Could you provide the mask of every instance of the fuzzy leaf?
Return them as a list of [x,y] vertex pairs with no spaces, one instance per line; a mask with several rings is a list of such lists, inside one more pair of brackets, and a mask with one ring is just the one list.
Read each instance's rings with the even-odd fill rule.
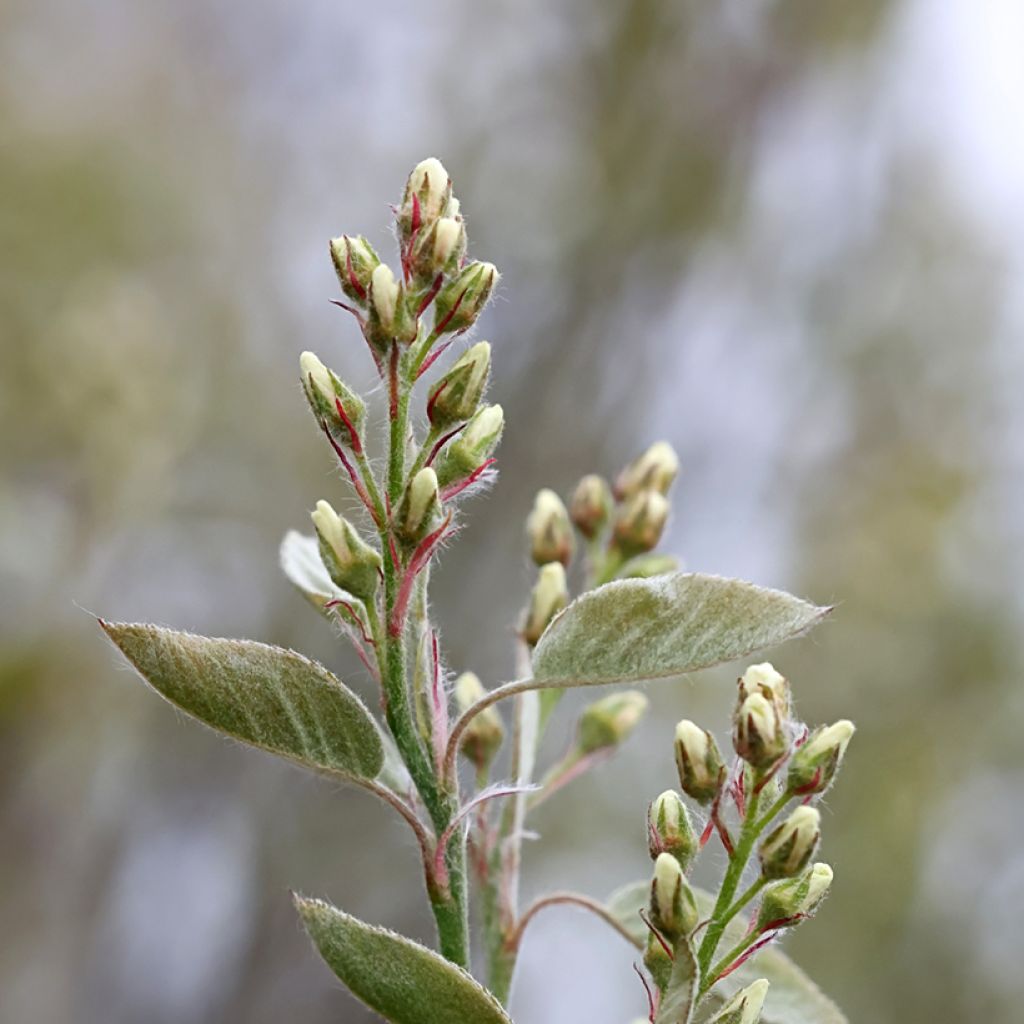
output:
[[358,600],[338,587],[331,579],[321,559],[317,538],[290,529],[282,540],[279,553],[281,568],[290,581],[314,606],[323,611],[326,604],[333,600],[346,600],[352,603]]
[[374,778],[382,767],[384,756],[379,730],[359,698],[322,666],[294,652],[250,641],[209,638],[143,624],[101,623],[102,627],[143,678],[172,704],[227,735],[314,768],[358,778]]
[[638,681],[679,675],[743,657],[806,632],[830,611],[779,591],[758,587],[746,582],[701,574],[674,573],[652,578],[615,581],[582,595],[557,616],[542,636],[533,655],[534,682],[539,686],[576,686]]
[[393,1024],[510,1024],[511,1020],[494,997],[469,974],[426,947],[385,929],[371,926],[321,901],[296,897],[295,902],[307,930],[323,958],[335,973],[360,1000]]
[[663,993],[654,1024],[690,1024],[694,1008],[695,988],[697,984],[698,968],[692,949],[688,941],[684,937],[673,948],[674,961],[669,981]]
[[640,916],[640,912],[647,908],[651,887],[651,880],[641,880],[626,884],[613,892],[608,898],[605,904],[606,908],[618,921],[629,934],[634,944],[638,949],[642,949],[645,943],[648,931]]

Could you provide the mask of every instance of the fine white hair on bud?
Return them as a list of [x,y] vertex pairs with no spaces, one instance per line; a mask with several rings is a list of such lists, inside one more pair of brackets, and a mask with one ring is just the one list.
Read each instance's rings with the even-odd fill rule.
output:
[[735,993],[709,1022],[709,1024],[757,1024],[760,1018],[769,985],[767,979],[759,979]]
[[690,720],[681,720],[675,728],[675,756],[681,787],[687,795],[702,804],[708,804],[718,792],[724,779],[725,767],[717,744],[713,736]]
[[815,912],[830,888],[833,878],[831,866],[818,862],[797,877],[778,882],[765,890],[758,913],[757,924],[761,930],[793,926]]
[[768,879],[789,878],[800,874],[809,862],[817,848],[820,837],[820,812],[811,806],[800,806],[793,811],[784,822],[768,835],[759,849],[759,856],[764,877]]
[[835,779],[850,741],[855,731],[855,725],[850,721],[845,719],[815,731],[801,747],[796,750],[790,762],[787,783],[791,792],[800,795],[816,795],[825,792]]
[[425,467],[414,476],[407,490],[402,517],[402,521],[405,533],[411,539],[417,539],[425,533],[438,506],[438,481],[435,470],[431,467]]
[[661,853],[668,853],[678,861],[684,872],[688,869],[698,850],[698,839],[692,827],[687,809],[678,793],[669,789],[658,796],[648,810],[648,849],[653,860]]
[[433,255],[436,267],[441,270],[448,262],[459,243],[463,230],[461,222],[451,217],[443,217],[438,220],[435,233]]
[[407,187],[410,194],[414,193],[419,197],[423,219],[430,219],[438,214],[449,183],[449,175],[442,162],[433,156],[418,163],[411,173]]
[[371,278],[370,292],[374,308],[382,326],[390,331],[394,324],[399,292],[399,286],[389,265],[381,263],[374,269]]
[[771,663],[766,662],[748,667],[739,681],[740,700],[757,693],[788,704],[789,689],[787,681],[774,667]]
[[734,747],[738,755],[754,767],[760,769],[766,769],[777,761],[786,751],[788,744],[783,725],[780,721],[777,705],[760,693],[751,693],[741,704],[736,713],[734,733]]
[[463,439],[470,445],[475,446],[490,443],[491,439],[500,436],[503,428],[503,410],[500,404],[493,404],[485,407],[478,412],[469,423],[463,435]]
[[650,905],[653,924],[670,939],[677,939],[694,928],[699,917],[695,897],[685,878],[679,861],[669,853],[662,853],[656,858],[651,886]]
[[313,386],[325,397],[333,401],[335,393],[330,371],[312,351],[304,351],[300,356],[300,370],[304,384],[308,386],[308,382],[312,380]]

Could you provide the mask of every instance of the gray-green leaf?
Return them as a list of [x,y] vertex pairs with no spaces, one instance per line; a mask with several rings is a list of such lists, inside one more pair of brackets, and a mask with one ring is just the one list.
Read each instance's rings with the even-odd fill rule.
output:
[[322,901],[296,897],[296,906],[313,941],[330,968],[360,1000],[393,1024],[509,1024],[511,1020],[496,999],[469,974],[431,950],[393,932],[364,923]]
[[669,981],[663,993],[654,1024],[689,1024],[694,1010],[694,999],[697,982],[698,967],[691,947],[687,939],[683,938],[672,947],[674,960]]
[[279,553],[281,568],[292,584],[316,607],[322,611],[327,603],[334,600],[346,600],[352,603],[359,603],[356,598],[339,588],[330,577],[321,559],[317,537],[302,534],[290,529],[282,540]]
[[830,611],[779,591],[758,587],[742,581],[700,574],[676,573],[653,578],[615,581],[582,595],[555,618],[538,643],[533,656],[534,681],[541,687],[595,685],[675,676],[736,659],[805,633]]
[[250,641],[209,638],[143,624],[101,623],[102,627],[145,680],[172,704],[227,735],[317,769],[358,778],[376,778],[385,758],[378,728],[359,698],[322,666],[294,652]]

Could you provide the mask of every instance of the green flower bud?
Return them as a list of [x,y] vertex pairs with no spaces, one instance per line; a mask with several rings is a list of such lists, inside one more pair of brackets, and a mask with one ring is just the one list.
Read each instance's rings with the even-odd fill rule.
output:
[[652,924],[667,938],[674,941],[689,933],[697,924],[699,917],[695,896],[684,876],[678,860],[668,853],[661,853],[656,860],[651,886],[650,907]]
[[[365,418],[365,405],[360,397],[348,388],[341,379],[323,364],[314,353],[305,350],[300,357],[300,373],[305,394],[315,416],[325,421],[334,434],[344,443],[353,446],[360,445],[359,437]],[[343,410],[355,433],[355,438],[337,410],[336,399],[340,402]]]
[[[648,933],[644,957],[644,964],[658,989],[664,991],[669,984],[673,967],[673,960],[670,953],[653,933]],[[637,1024],[650,1024],[646,1017],[643,1021],[638,1021]]]
[[717,744],[712,734],[688,720],[681,720],[675,729],[675,756],[681,787],[685,793],[702,805],[710,803],[721,788],[725,775],[725,766]]
[[449,212],[452,198],[450,178],[442,163],[433,157],[420,162],[412,171],[407,182],[398,216],[399,229],[403,242],[407,242],[414,232],[421,233],[430,228],[439,216]]
[[432,467],[425,467],[419,471],[409,484],[401,501],[395,519],[396,530],[402,539],[411,543],[416,543],[428,534],[440,509],[437,475]]
[[689,868],[699,848],[698,838],[693,829],[687,809],[681,797],[675,791],[666,790],[648,808],[648,845],[651,858],[655,859],[664,852],[676,858],[684,872]]
[[448,333],[465,330],[474,324],[487,302],[500,276],[492,263],[473,261],[465,266],[454,278],[442,287],[435,301],[435,330],[439,333]]
[[526,527],[533,561],[538,565],[557,561],[568,567],[574,552],[574,540],[567,510],[558,495],[546,487],[537,493],[532,511],[527,519]]
[[709,1022],[709,1024],[756,1024],[761,1018],[761,1013],[769,985],[767,979],[760,979],[735,993]]
[[444,429],[471,418],[477,410],[489,379],[491,349],[488,342],[483,341],[474,345],[459,358],[437,384],[428,403],[427,411],[431,424],[440,429]]
[[615,493],[619,500],[627,500],[643,490],[652,490],[666,496],[679,471],[679,460],[674,450],[668,442],[660,441],[652,445],[640,456],[632,462],[620,473],[615,486]]
[[627,556],[637,555],[653,549],[659,542],[667,520],[670,507],[667,499],[659,491],[645,490],[634,494],[620,510],[615,522],[614,535],[616,546]]
[[814,912],[825,896],[833,879],[832,869],[825,863],[816,863],[797,877],[780,882],[767,888],[763,895],[758,913],[757,925],[761,930],[771,926],[775,928],[795,925],[803,918]]
[[583,712],[579,720],[577,738],[577,748],[583,755],[619,746],[629,737],[647,709],[649,702],[644,694],[634,689],[612,694],[589,705]]
[[440,487],[445,489],[472,477],[491,456],[500,439],[503,427],[503,412],[500,405],[482,407],[473,417],[465,429],[454,441],[447,445],[435,463]]
[[787,781],[790,791],[802,794],[820,794],[827,790],[837,774],[850,739],[855,731],[855,726],[848,720],[841,720],[830,726],[817,729],[804,744],[795,751],[790,762]]
[[[504,728],[501,716],[493,705],[476,714],[469,723],[462,735],[459,748],[461,753],[480,770],[485,769],[501,747],[504,736]],[[463,712],[483,698],[486,692],[478,677],[473,672],[465,672],[455,680],[454,695],[459,711]]]
[[760,693],[754,693],[744,700],[736,712],[733,737],[734,748],[737,754],[755,768],[766,769],[776,762],[786,751],[788,744],[776,706]]
[[645,579],[677,571],[679,567],[679,560],[673,556],[655,553],[651,552],[629,560],[616,574],[616,578],[623,579],[636,578]]
[[339,587],[365,602],[372,601],[379,582],[379,573],[382,563],[380,554],[363,540],[353,526],[346,520],[338,515],[328,502],[320,500],[311,516],[318,536],[321,556],[325,567],[332,579]]
[[364,306],[368,297],[373,272],[381,261],[369,242],[363,237],[351,238],[347,235],[330,240],[330,250],[332,259],[343,293],[359,306]]
[[570,514],[573,522],[582,535],[589,540],[594,539],[605,527],[610,517],[613,503],[610,489],[606,481],[600,475],[590,474],[580,480],[570,502]]
[[560,562],[551,562],[541,567],[539,571],[537,581],[533,589],[522,632],[523,639],[531,646],[535,646],[555,615],[568,604],[569,596],[564,568]]
[[820,814],[816,808],[801,805],[791,813],[786,820],[769,834],[758,849],[763,876],[768,879],[791,878],[803,871],[816,851],[820,838]]

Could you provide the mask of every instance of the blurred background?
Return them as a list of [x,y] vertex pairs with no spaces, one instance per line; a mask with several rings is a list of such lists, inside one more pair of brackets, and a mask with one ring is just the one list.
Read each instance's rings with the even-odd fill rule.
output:
[[[436,573],[434,598],[452,668],[475,668],[490,685],[511,676],[513,627],[530,580],[521,524],[540,485],[568,491],[584,471],[612,472],[656,437],[671,440],[682,460],[669,545],[690,567],[783,587],[839,609],[811,638],[772,653],[811,723],[851,716],[860,729],[825,813],[824,855],[836,868],[835,896],[788,949],[857,1022],[1019,1021],[1024,883],[1022,620],[1024,229],[1024,9],[1014,0],[742,0],[387,3],[191,0],[7,0],[0,13],[0,1013],[3,1024],[369,1021],[314,954],[293,915],[288,888],[323,896],[365,918],[429,939],[414,848],[386,808],[195,727],[140,686],[99,635],[92,613],[287,644],[324,661],[372,700],[364,673],[276,569],[277,542],[323,496],[343,506],[347,494],[306,410],[297,379],[297,353],[309,346],[359,387],[374,383],[355,325],[326,301],[337,292],[325,244],[331,234],[365,233],[394,259],[387,219],[411,166],[429,154],[446,162],[468,219],[472,255],[498,263],[504,282],[477,335],[495,343],[494,398],[507,409],[500,478]],[[653,712],[615,765],[592,774],[541,811],[526,862],[526,894],[567,886],[600,896],[648,871],[642,823],[646,801],[672,783],[671,727],[684,714],[723,731],[733,696],[733,667],[652,688]],[[564,908],[540,916],[529,934],[512,1005],[518,1021],[620,1023],[644,1011],[629,948],[597,922]],[[560,707],[547,756],[560,755],[583,697]]]

